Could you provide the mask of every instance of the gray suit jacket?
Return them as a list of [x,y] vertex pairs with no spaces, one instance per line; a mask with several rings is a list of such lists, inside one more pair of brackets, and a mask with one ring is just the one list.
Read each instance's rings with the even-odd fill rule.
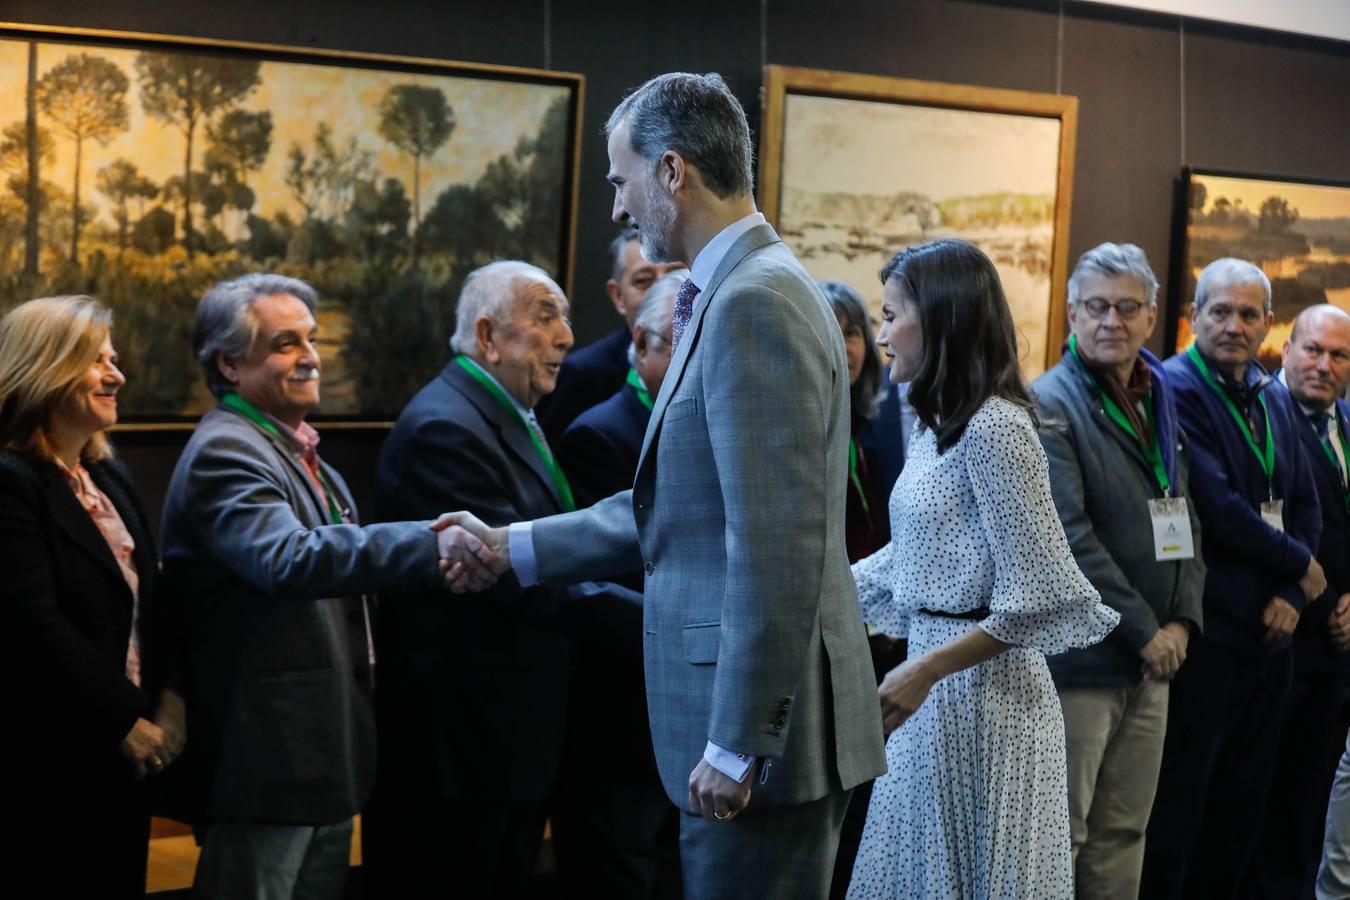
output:
[[543,580],[577,580],[645,569],[644,651],[650,720],[661,778],[673,803],[687,808],[688,779],[709,740],[724,748],[773,760],[768,782],[754,792],[758,806],[804,803],[873,778],[885,769],[879,707],[866,639],[845,550],[845,495],[849,426],[849,386],[842,338],[828,303],[769,226],[757,226],[736,241],[700,295],[654,406],[633,488],[583,511],[539,520],[533,526],[533,542]]
[[[351,817],[365,801],[373,779],[374,731],[368,691],[370,677],[362,594],[395,587],[420,587],[439,583],[435,538],[425,522],[364,526],[331,524],[318,492],[293,449],[231,410],[219,408],[203,417],[175,468],[166,500],[164,523],[164,583],[169,585],[185,669],[184,678],[191,746],[179,764],[192,773],[196,819],[229,819],[296,824],[333,823]],[[338,472],[324,465],[324,475],[355,522],[351,495]]]
[[1042,419],[1039,435],[1047,457],[1054,500],[1077,564],[1108,605],[1122,614],[1120,624],[1099,644],[1053,656],[1047,660],[1058,687],[1107,687],[1139,683],[1142,662],[1138,652],[1154,637],[1160,626],[1174,620],[1187,622],[1197,638],[1202,627],[1202,596],[1206,569],[1200,553],[1200,522],[1189,482],[1189,463],[1184,436],[1176,426],[1171,390],[1160,367],[1155,368],[1152,387],[1167,413],[1158,419],[1163,440],[1171,440],[1176,448],[1174,495],[1187,498],[1197,556],[1191,560],[1156,562],[1147,502],[1162,495],[1153,471],[1136,442],[1108,417],[1091,376],[1078,359],[1066,351],[1062,360],[1034,382],[1033,388]]

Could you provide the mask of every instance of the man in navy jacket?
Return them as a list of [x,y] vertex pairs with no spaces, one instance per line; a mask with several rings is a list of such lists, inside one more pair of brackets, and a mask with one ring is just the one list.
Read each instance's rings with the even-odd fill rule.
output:
[[1278,765],[1279,727],[1285,709],[1292,668],[1292,636],[1306,602],[1322,594],[1327,581],[1314,553],[1321,531],[1321,513],[1308,462],[1297,432],[1299,414],[1285,390],[1269,388],[1271,381],[1254,358],[1273,321],[1269,280],[1256,266],[1242,260],[1222,259],[1209,264],[1199,278],[1190,316],[1196,339],[1191,349],[1168,360],[1164,367],[1175,390],[1180,424],[1190,439],[1192,492],[1201,522],[1207,574],[1203,600],[1205,638],[1194,643],[1174,681],[1159,786],[1148,830],[1141,898],[1237,897],[1254,851],[1272,770]]
[[1278,376],[1299,409],[1297,432],[1309,462],[1322,509],[1322,532],[1317,555],[1326,573],[1328,588],[1305,608],[1294,636],[1294,677],[1281,736],[1280,763],[1274,775],[1260,849],[1254,895],[1272,900],[1312,897],[1332,781],[1345,742],[1346,726],[1340,712],[1346,700],[1350,639],[1350,522],[1347,515],[1347,458],[1350,454],[1350,405],[1340,398],[1350,383],[1350,314],[1331,305],[1317,305],[1301,312],[1283,349],[1283,368]]

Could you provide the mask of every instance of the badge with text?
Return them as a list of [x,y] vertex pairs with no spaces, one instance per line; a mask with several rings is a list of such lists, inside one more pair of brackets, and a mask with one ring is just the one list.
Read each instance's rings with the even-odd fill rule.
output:
[[1193,535],[1185,498],[1149,499],[1148,504],[1154,537],[1156,561],[1163,561],[1193,558],[1195,554]]
[[1280,532],[1285,532],[1282,510],[1283,504],[1283,500],[1269,500],[1261,503],[1261,516],[1267,525]]

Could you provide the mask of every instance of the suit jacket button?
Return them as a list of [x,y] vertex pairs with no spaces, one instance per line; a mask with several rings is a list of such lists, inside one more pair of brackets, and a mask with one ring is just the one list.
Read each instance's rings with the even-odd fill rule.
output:
[[649,561],[645,563],[644,570],[646,575],[651,576],[654,571],[654,564]]

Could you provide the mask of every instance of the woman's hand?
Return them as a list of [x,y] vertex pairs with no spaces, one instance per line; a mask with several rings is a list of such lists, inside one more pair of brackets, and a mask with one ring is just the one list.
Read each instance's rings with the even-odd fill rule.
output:
[[884,734],[888,737],[919,709],[939,677],[927,660],[921,657],[905,661],[887,673],[878,690],[882,709]]
[[154,722],[162,729],[164,740],[164,755],[161,760],[162,767],[166,767],[183,752],[187,739],[187,728],[184,702],[182,696],[173,689],[166,688],[162,691]]
[[143,718],[138,718],[132,728],[124,738],[120,748],[123,755],[134,767],[137,780],[142,780],[148,772],[159,772],[166,764],[165,759],[167,755],[163,730],[157,725]]

